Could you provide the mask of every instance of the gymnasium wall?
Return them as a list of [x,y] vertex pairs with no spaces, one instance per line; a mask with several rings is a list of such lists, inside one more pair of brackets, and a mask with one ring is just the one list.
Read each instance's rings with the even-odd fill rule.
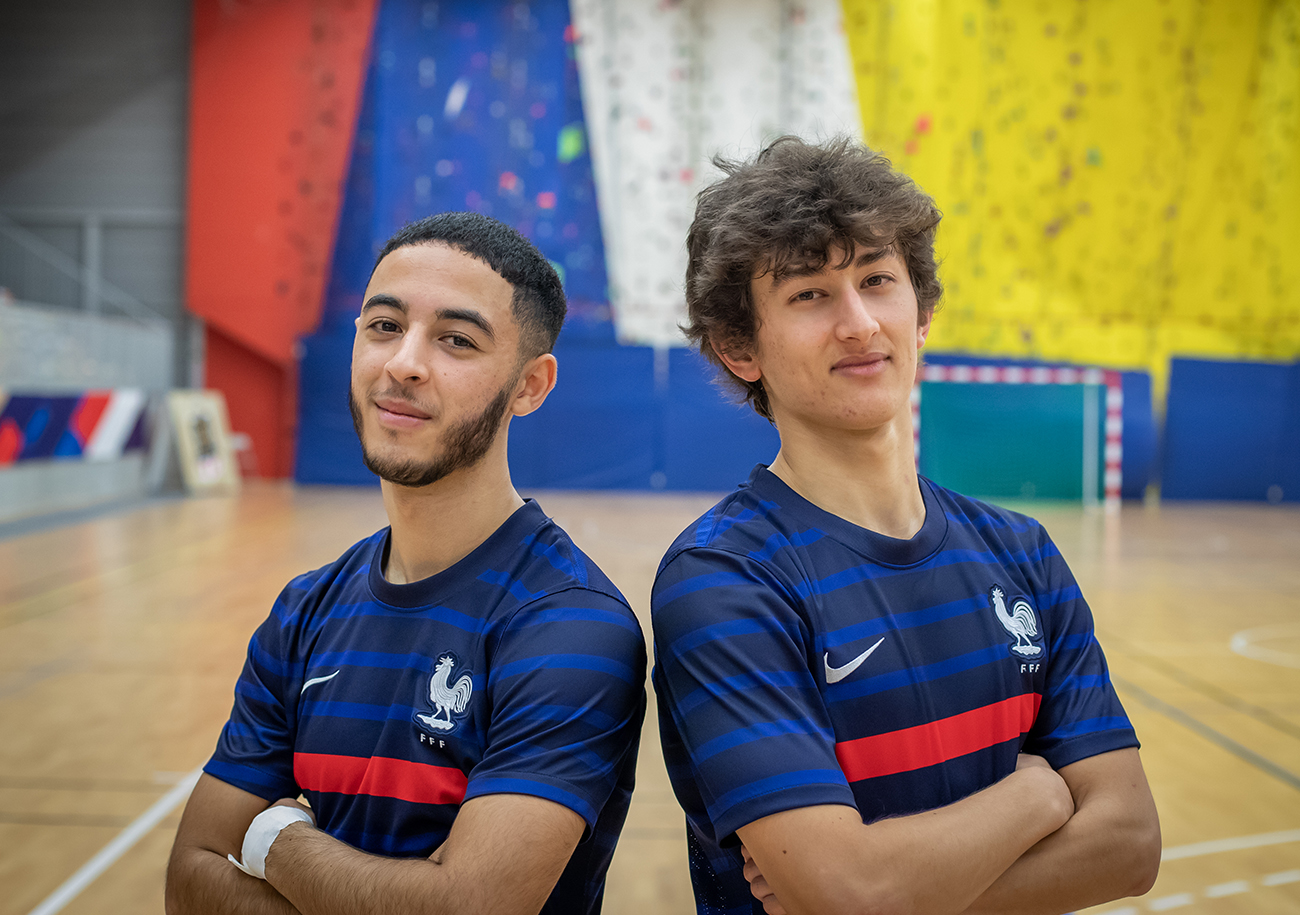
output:
[[[473,209],[496,217],[522,230],[556,266],[565,284],[570,314],[555,351],[560,367],[558,387],[539,412],[511,424],[511,462],[516,484],[526,487],[657,489],[726,489],[745,477],[754,463],[774,456],[776,438],[766,421],[720,399],[699,359],[683,350],[620,343],[619,317],[611,302],[607,251],[593,172],[591,127],[584,113],[574,29],[567,2],[552,1],[504,6],[455,1],[430,5],[381,2],[320,328],[304,339],[296,478],[303,482],[362,483],[376,480],[362,465],[346,404],[348,362],[356,315],[375,256],[387,237],[408,220],[440,210]],[[658,199],[678,192],[682,174],[626,171],[623,177],[647,186],[625,190]],[[696,442],[692,430],[709,428],[717,441]],[[646,115],[624,108],[634,123]],[[684,225],[670,234],[679,246]]]
[[1162,458],[1164,496],[1179,498],[1300,499],[1300,452],[1292,445],[1300,411],[1292,379],[1300,351],[1300,207],[1300,2],[999,4],[976,0],[945,0],[922,4],[843,0],[866,138],[933,194],[946,214],[938,240],[947,295],[930,339],[930,351],[1139,369],[1151,374],[1157,408],[1169,403]]
[[[297,436],[291,465],[302,482],[367,482],[345,405],[351,321],[379,244],[406,219],[445,209],[479,209],[519,226],[561,268],[573,313],[557,349],[561,383],[542,411],[512,425],[512,458],[520,485],[688,489],[725,487],[775,452],[771,427],[720,398],[706,366],[680,346],[682,248],[693,194],[713,177],[711,154],[744,155],[778,133],[858,133],[917,179],[946,212],[939,243],[947,294],[928,348],[932,358],[1103,366],[1125,370],[1126,401],[1125,492],[1139,496],[1150,479],[1227,460],[1210,428],[1176,434],[1179,404],[1201,402],[1205,389],[1169,367],[1174,358],[1205,362],[1211,379],[1262,364],[1286,373],[1300,354],[1299,268],[1286,252],[1300,240],[1300,176],[1300,1],[1194,4],[1047,3],[1030,8],[983,2],[656,3],[651,0],[553,0],[508,6],[378,0],[364,58],[348,50],[359,100],[343,146],[336,235],[283,232],[273,208],[257,231],[298,245],[295,263],[329,264],[318,319],[312,315],[312,281],[290,278],[290,307],[262,290],[229,316],[215,331],[272,366],[279,414],[258,421]],[[1298,498],[1290,433],[1300,406],[1289,393],[1269,409],[1239,411],[1274,452],[1234,451],[1259,480],[1235,490],[1237,498]],[[299,0],[298,33],[335,35],[346,3]],[[1212,497],[1221,491],[1192,481],[1169,490],[1180,498]],[[242,401],[256,400],[252,391],[231,398],[236,429]],[[1156,445],[1167,401],[1171,433]],[[308,175],[312,188],[328,182],[329,170]],[[227,281],[229,299],[251,285]],[[276,207],[297,207],[297,199],[281,193]],[[273,444],[280,468],[292,449]],[[222,384],[251,377],[241,369]]]
[[184,202],[184,137],[189,0],[124,0],[109,5],[92,0],[69,0],[55,4],[0,4],[0,214],[5,224],[140,302],[156,318],[142,321],[121,318],[107,305],[90,314],[83,282],[49,268],[6,235],[0,244],[0,282],[18,302],[0,293],[0,521],[138,498],[148,492],[150,480],[145,451],[146,392],[156,405],[167,388],[188,382],[190,324],[181,303],[181,248]]

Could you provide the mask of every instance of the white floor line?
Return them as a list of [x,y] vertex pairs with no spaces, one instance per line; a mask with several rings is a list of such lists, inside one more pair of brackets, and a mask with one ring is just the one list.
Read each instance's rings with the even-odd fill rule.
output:
[[61,910],[188,797],[202,772],[201,766],[191,772],[121,832],[107,845],[35,908],[28,915],[53,915]]
[[1217,898],[1249,892],[1251,887],[1247,880],[1241,879],[1225,883],[1215,885],[1205,888],[1204,895],[1208,898]]
[[1266,875],[1261,881],[1262,885],[1267,886],[1277,886],[1296,882],[1300,882],[1300,870],[1292,870]]
[[1300,842],[1300,829],[1229,838],[1166,848],[1162,854],[1162,862],[1218,853],[1292,842]]
[[1190,905],[1195,901],[1195,896],[1191,893],[1184,892],[1151,900],[1147,904],[1149,909],[1153,911],[1165,911]]

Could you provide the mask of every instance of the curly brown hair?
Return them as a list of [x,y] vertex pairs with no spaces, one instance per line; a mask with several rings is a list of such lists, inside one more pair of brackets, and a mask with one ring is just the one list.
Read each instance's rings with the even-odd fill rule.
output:
[[835,253],[843,256],[836,268],[848,267],[859,245],[871,249],[892,248],[906,265],[918,302],[920,319],[929,319],[943,294],[932,244],[941,215],[933,200],[882,156],[846,136],[816,145],[788,135],[772,142],[751,161],[713,160],[727,176],[701,191],[687,241],[686,301],[689,323],[681,328],[704,356],[724,370],[724,377],[738,387],[752,407],[769,421],[773,419],[762,381],[747,382],[728,371],[716,352],[751,352],[758,324],[752,287],[754,278],[770,273],[778,282],[793,269],[823,269]]

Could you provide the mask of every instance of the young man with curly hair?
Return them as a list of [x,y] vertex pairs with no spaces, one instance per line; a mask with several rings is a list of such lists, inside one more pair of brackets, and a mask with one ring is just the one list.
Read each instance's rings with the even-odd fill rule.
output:
[[932,247],[940,214],[932,200],[882,158],[848,139],[815,146],[783,137],[747,163],[718,162],[727,175],[702,193],[688,238],[687,334],[780,434],[780,453],[677,538],[660,565],[652,599],[660,725],[669,772],[687,815],[691,870],[699,912],[1058,913],[1149,890],[1159,865],[1159,826],[1131,727],[1111,685],[1086,604],[1065,562],[1041,526],[1028,517],[965,498],[916,475],[910,396],[941,288]]

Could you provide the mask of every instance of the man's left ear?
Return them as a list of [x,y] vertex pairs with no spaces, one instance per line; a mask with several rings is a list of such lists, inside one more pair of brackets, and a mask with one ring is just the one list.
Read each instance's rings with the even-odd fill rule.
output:
[[557,361],[553,354],[545,353],[530,359],[526,364],[521,376],[516,394],[511,405],[512,415],[519,416],[528,415],[539,408],[555,386],[557,378]]

